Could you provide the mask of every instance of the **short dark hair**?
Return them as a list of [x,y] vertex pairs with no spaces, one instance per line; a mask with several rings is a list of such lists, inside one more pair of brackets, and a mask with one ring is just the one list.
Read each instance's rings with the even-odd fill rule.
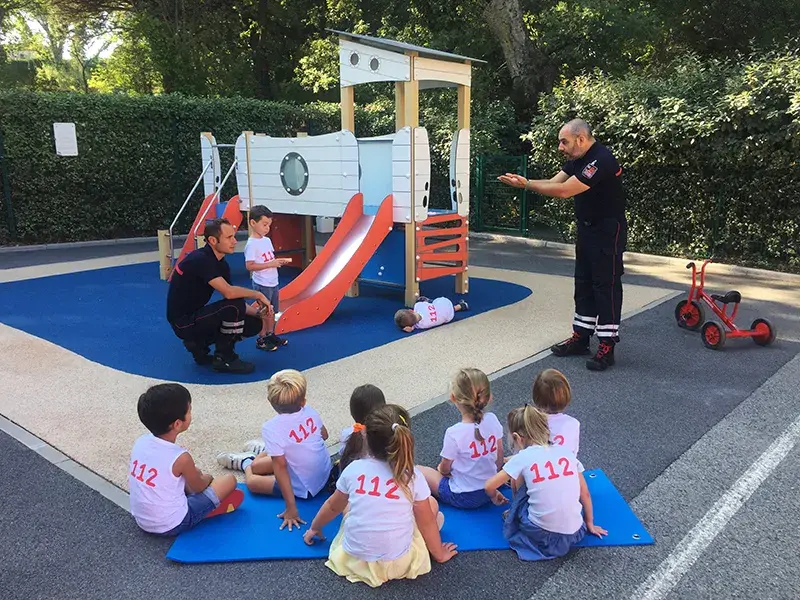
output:
[[257,223],[264,217],[273,218],[273,213],[266,206],[260,205],[256,205],[251,208],[249,212],[249,219]]
[[207,244],[210,238],[213,237],[219,241],[223,224],[232,225],[227,219],[222,218],[218,218],[211,221],[206,224],[204,230],[204,238]]
[[153,435],[160,436],[169,432],[172,424],[177,420],[184,420],[191,405],[191,395],[188,389],[182,385],[175,383],[164,383],[152,386],[139,397],[137,408],[140,420]]
[[403,328],[415,325],[416,321],[413,310],[403,308],[405,309],[400,309],[395,313],[394,320],[397,326],[402,329]]
[[385,396],[381,389],[374,385],[370,384],[365,384],[355,388],[350,399],[350,412],[353,419],[356,423],[363,424],[367,416],[373,409],[386,404]]

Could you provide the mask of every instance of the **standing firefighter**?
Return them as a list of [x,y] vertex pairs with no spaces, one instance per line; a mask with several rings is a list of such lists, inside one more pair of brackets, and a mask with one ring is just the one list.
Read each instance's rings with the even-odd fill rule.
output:
[[589,344],[592,334],[596,333],[599,339],[599,346],[596,354],[586,362],[590,370],[603,370],[614,364],[614,348],[619,339],[619,328],[622,300],[623,253],[626,247],[627,227],[621,175],[623,170],[610,150],[595,140],[587,122],[575,118],[563,126],[559,133],[559,149],[568,159],[559,173],[549,180],[529,180],[513,173],[498,177],[500,181],[511,186],[558,198],[574,198],[574,207],[577,224],[577,234],[574,285],[575,312],[572,337],[551,347],[551,351],[558,356],[590,354]]

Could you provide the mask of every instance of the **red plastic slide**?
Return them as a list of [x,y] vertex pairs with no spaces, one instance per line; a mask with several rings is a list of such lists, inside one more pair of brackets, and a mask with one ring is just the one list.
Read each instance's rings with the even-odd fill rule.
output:
[[376,215],[365,215],[363,211],[363,195],[359,192],[350,200],[341,219],[332,236],[315,259],[299,276],[280,291],[280,317],[276,325],[276,334],[292,332],[321,324],[329,317],[392,228],[393,222],[392,195],[387,196],[383,201]]

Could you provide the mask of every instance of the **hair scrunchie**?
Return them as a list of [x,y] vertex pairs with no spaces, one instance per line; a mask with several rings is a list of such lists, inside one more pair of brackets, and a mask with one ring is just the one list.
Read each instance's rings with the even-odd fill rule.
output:
[[364,431],[366,426],[362,424],[357,422],[353,424],[353,429],[354,433],[358,433]]

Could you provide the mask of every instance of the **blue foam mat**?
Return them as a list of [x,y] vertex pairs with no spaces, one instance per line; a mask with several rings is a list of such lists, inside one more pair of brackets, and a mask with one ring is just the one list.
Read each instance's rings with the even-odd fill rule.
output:
[[[341,521],[340,516],[323,529],[327,540],[308,547],[302,540],[302,533],[308,526],[303,526],[300,531],[279,530],[280,522],[277,516],[285,508],[282,499],[252,495],[241,485],[246,497],[240,508],[233,513],[204,521],[195,528],[178,536],[166,555],[168,559],[183,563],[201,563],[293,559],[327,559],[330,542],[338,531]],[[596,523],[608,530],[609,535],[601,539],[588,534],[577,547],[646,545],[655,543],[653,539],[601,469],[584,472],[592,497]],[[441,510],[446,515],[441,539],[457,544],[460,552],[482,550],[504,550],[510,549],[502,534],[502,513],[507,507],[486,506],[476,510],[462,510],[442,505]],[[309,524],[328,496],[321,496],[315,499],[298,501],[299,514]]]
[[[287,368],[305,370],[389,343],[407,336],[394,325],[393,314],[404,303],[403,290],[363,285],[360,297],[343,299],[330,318],[320,326],[284,335],[290,344],[273,353],[256,350],[254,339],[243,340],[235,349],[242,358],[255,363],[256,371],[248,375],[226,376],[197,365],[170,328],[165,315],[168,284],[158,278],[158,263],[143,263],[0,284],[0,322],[54,343],[90,360],[115,369],[149,378],[187,383],[218,385],[266,380],[276,371]],[[471,311],[456,313],[455,320],[461,320],[520,301],[532,293],[528,287],[495,280],[472,278],[467,296]],[[421,292],[429,297],[444,296],[456,299],[454,277],[446,277],[421,283]],[[242,253],[228,257],[234,284],[250,287]],[[281,285],[288,283],[298,272],[281,268]],[[42,302],[42,298],[57,298],[55,303]]]

